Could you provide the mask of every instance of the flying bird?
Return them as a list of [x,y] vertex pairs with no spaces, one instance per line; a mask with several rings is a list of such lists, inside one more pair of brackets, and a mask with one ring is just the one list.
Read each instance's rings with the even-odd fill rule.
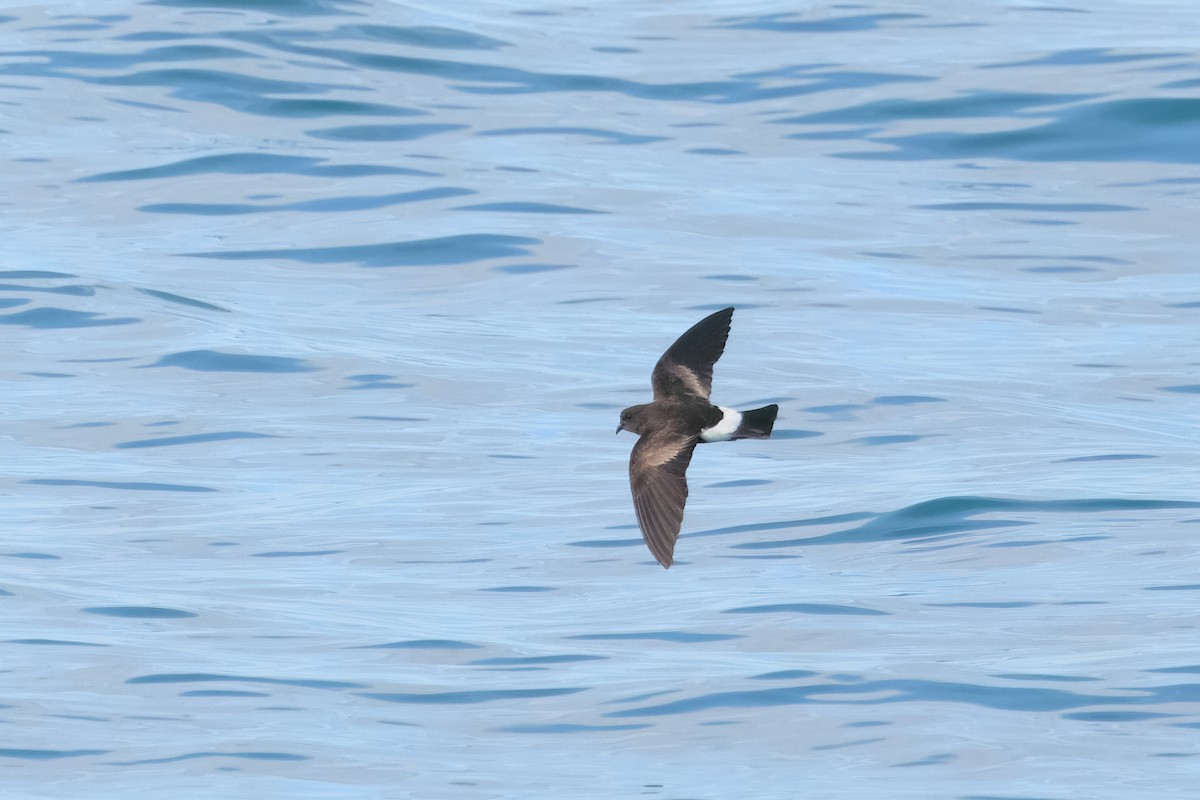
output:
[[657,361],[652,373],[653,402],[623,409],[617,431],[628,430],[640,435],[630,454],[629,476],[635,511],[646,545],[663,568],[670,568],[688,494],[686,471],[698,443],[750,438],[769,439],[779,408],[774,404],[743,412],[710,403],[713,366],[723,353],[735,308],[729,307],[705,317],[680,336]]

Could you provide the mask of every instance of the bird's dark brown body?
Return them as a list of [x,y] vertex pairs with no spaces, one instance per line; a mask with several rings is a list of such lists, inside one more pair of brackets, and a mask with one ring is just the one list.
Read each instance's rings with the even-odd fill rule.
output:
[[620,430],[627,430],[640,434],[644,433],[643,427],[648,429],[679,434],[699,436],[701,431],[715,425],[722,419],[724,412],[718,407],[704,400],[690,396],[681,396],[658,400],[652,403],[628,407],[622,414]]
[[779,406],[773,405],[745,412],[715,406],[709,401],[713,366],[723,352],[734,308],[726,308],[703,319],[682,335],[661,357],[652,372],[653,402],[623,409],[617,431],[628,430],[640,434],[630,457],[630,480],[636,514],[647,546],[662,566],[670,568],[688,494],[686,471],[696,445],[703,441],[718,441],[745,438],[769,438]]

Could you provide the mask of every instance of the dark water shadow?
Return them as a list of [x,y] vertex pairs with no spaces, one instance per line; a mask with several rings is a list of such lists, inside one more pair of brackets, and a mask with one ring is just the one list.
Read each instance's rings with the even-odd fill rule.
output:
[[[447,82],[451,90],[472,94],[514,94],[556,92],[617,93],[634,98],[658,101],[741,103],[849,88],[860,88],[898,82],[921,82],[934,80],[928,77],[837,69],[838,65],[822,64],[799,65],[769,72],[730,76],[726,79],[693,82],[649,83],[602,75],[578,73],[538,72],[495,63],[480,63],[401,54],[373,52],[367,47],[312,46],[308,37],[293,30],[260,30],[228,33],[227,38],[290,54],[330,60],[355,69],[386,73],[391,72],[438,78]],[[359,34],[352,28],[345,28],[347,39]]]
[[1094,66],[1154,60],[1193,57],[1194,53],[1183,51],[1172,51],[1148,53],[1116,52],[1109,48],[1079,48],[1056,52],[1036,58],[982,65],[979,69],[1005,69],[1034,66]]
[[532,201],[510,201],[475,204],[456,207],[452,210],[461,211],[485,211],[511,213],[584,215],[589,214],[606,214],[610,212],[585,208]]
[[196,444],[246,439],[278,438],[273,435],[241,431],[227,431],[171,437],[167,437],[119,442],[112,446],[117,449],[134,449],[173,446],[189,444]]
[[1090,213],[1121,212],[1143,210],[1139,207],[1115,204],[1075,202],[1069,203],[997,202],[993,201],[968,201],[945,203],[918,205],[913,208],[932,210],[957,211],[975,211],[992,212],[996,211],[1046,213]]
[[355,262],[364,267],[431,266],[456,265],[497,258],[530,255],[527,245],[540,244],[542,240],[528,237],[491,234],[462,234],[421,240],[337,247],[301,248],[265,250],[195,252],[184,254],[192,257],[231,260],[265,260],[284,259],[316,264],[349,263]]
[[357,164],[329,165],[326,158],[251,152],[247,153],[234,153],[190,158],[153,167],[99,173],[77,179],[78,183],[161,179],[210,174],[257,175],[284,174],[323,178],[346,178],[382,176],[438,177],[439,173],[389,166]]
[[404,650],[442,650],[479,649],[481,645],[455,640],[434,640],[425,639],[421,640],[407,640],[390,642],[382,644],[366,645],[357,646],[350,649],[381,649]]
[[872,130],[900,121],[945,119],[1034,117],[1046,114],[1047,108],[1095,99],[1101,95],[1094,94],[1052,94],[992,91],[973,91],[950,97],[931,100],[915,100],[900,98],[880,100],[823,111],[772,120],[772,124],[795,125],[839,125],[872,126]]
[[[1000,686],[925,680],[897,679],[891,680],[840,682],[818,682],[765,689],[710,693],[672,702],[608,712],[604,716],[614,718],[678,715],[723,708],[760,708],[810,704],[885,705],[904,702],[939,703],[956,703],[997,710],[1023,712],[1072,712],[1091,707],[1193,703],[1200,701],[1200,684],[1178,684],[1138,689],[1132,695],[1086,694],[1046,687]],[[1089,713],[1123,713],[1105,711]]]
[[16,644],[43,646],[96,647],[111,647],[111,645],[98,643],[87,642],[68,640],[46,639],[9,639],[5,643]]
[[201,216],[233,216],[284,211],[310,213],[328,213],[370,210],[411,203],[426,202],[475,194],[474,190],[456,187],[438,187],[406,192],[367,196],[346,196],[288,203],[264,203],[258,204],[236,203],[159,203],[140,206],[136,210],[148,213],[181,214]]
[[[348,390],[370,390],[411,388],[417,384],[401,382],[393,380],[396,376],[388,374],[364,374],[347,376],[346,380],[352,384],[344,388]],[[402,420],[406,421],[418,421],[416,420]]]
[[1175,97],[1111,100],[1074,106],[1059,111],[1055,120],[1023,129],[980,133],[939,132],[893,137],[878,137],[870,140],[895,148],[886,152],[844,152],[836,155],[846,158],[881,160],[992,158],[1040,162],[1102,161],[1107,162],[1140,161],[1187,164],[1200,163],[1200,99]]
[[66,479],[51,479],[29,479],[21,482],[30,485],[55,486],[75,486],[138,491],[163,491],[197,493],[206,493],[219,491],[214,488],[203,486],[170,484],[149,482],[130,482]]
[[0,284],[0,291],[13,292],[27,292],[76,296],[95,296],[95,287],[83,285],[68,285],[43,287],[21,284]]
[[508,128],[480,131],[475,135],[489,137],[546,135],[559,136],[577,136],[589,138],[599,142],[617,145],[635,145],[669,140],[668,137],[630,134],[599,128],[567,127],[529,127],[527,128]]
[[513,666],[536,666],[566,664],[608,660],[609,657],[583,654],[565,654],[559,655],[524,657],[498,657],[479,659],[467,662],[468,666],[508,667]]
[[103,607],[89,607],[81,610],[85,613],[129,619],[176,619],[195,618],[200,616],[193,612],[170,608],[154,606],[105,606]]
[[[764,550],[821,545],[865,544],[893,540],[953,539],[978,531],[1029,526],[1037,523],[1029,519],[973,519],[979,515],[993,513],[1091,513],[1200,508],[1200,502],[1106,498],[1047,501],[1029,501],[982,497],[963,496],[934,499],[882,514],[862,512],[771,522],[744,524],[681,534],[680,539],[755,533],[829,525],[866,520],[863,524],[821,535],[793,539],[747,542],[730,545],[733,550]],[[570,546],[602,549],[644,546],[641,538],[582,540],[568,542]],[[635,525],[610,526],[610,530],[637,530]]]
[[631,724],[595,725],[560,723],[549,723],[547,724],[520,724],[507,726],[497,729],[502,732],[522,734],[547,734],[552,735],[582,733],[643,730],[653,726],[647,723]]
[[826,616],[889,616],[891,613],[860,606],[850,606],[830,604],[804,603],[783,603],[727,609],[721,613],[736,614],[768,614],[781,613]]
[[5,748],[0,748],[0,758],[9,758],[34,761],[54,760],[107,754],[112,751],[100,749],[58,750],[48,749]]
[[146,288],[137,288],[137,291],[148,296],[171,303],[205,310],[229,313],[233,313],[228,309],[195,299],[163,291]]
[[[983,530],[1026,526],[1036,524],[1028,519],[1001,519],[979,520],[973,517],[991,513],[1090,513],[1191,508],[1200,508],[1197,502],[1106,498],[1045,501],[1029,501],[982,497],[963,496],[940,498],[915,504],[895,511],[878,515],[859,526],[814,537],[745,543],[731,546],[736,549],[765,549],[834,544],[859,544],[895,540],[914,540],[959,536]],[[696,535],[714,535],[776,529],[780,527],[796,527],[813,521],[800,521],[788,523],[768,523],[713,530]]]
[[620,641],[626,640],[637,641],[647,640],[686,644],[698,644],[744,638],[741,634],[696,633],[681,631],[663,631],[658,632],[599,633],[589,634],[581,634],[563,637],[567,639],[582,640]]
[[[45,77],[72,78],[81,82],[101,86],[140,87],[157,87],[165,90],[170,97],[189,102],[216,105],[247,115],[271,117],[309,117],[309,113],[296,113],[296,106],[306,109],[310,107],[308,99],[290,101],[277,99],[276,95],[315,95],[335,91],[363,91],[351,84],[317,83],[264,78],[226,70],[191,68],[147,69],[114,76],[91,76],[65,72],[55,66],[48,65],[41,74]],[[406,109],[393,109],[391,113],[401,116],[412,111]],[[61,55],[50,50],[42,56],[56,59]]]
[[444,133],[467,129],[467,125],[452,123],[424,123],[422,124],[386,125],[357,125],[307,130],[305,134],[315,139],[342,142],[390,142],[413,141]]
[[347,39],[435,49],[487,51],[501,49],[512,45],[508,42],[469,31],[440,26],[400,26],[376,24],[349,24],[337,26],[327,37],[331,39]]
[[132,324],[142,322],[141,318],[133,317],[108,317],[99,312],[85,312],[53,307],[41,307],[14,313],[0,315],[0,325],[21,326],[36,329],[88,328]]
[[308,761],[312,757],[292,753],[268,751],[199,751],[175,756],[127,761],[107,762],[111,766],[131,766],[175,763],[187,760],[210,758],[226,758],[276,762],[283,761]]
[[309,679],[289,679],[227,674],[203,673],[163,673],[139,676],[127,679],[124,683],[133,685],[152,684],[180,684],[222,682],[262,684],[326,690],[361,689],[369,687],[365,684],[351,682]]
[[168,367],[175,367],[204,372],[238,372],[272,374],[279,374],[315,371],[319,369],[300,359],[276,356],[230,353],[208,350],[193,350],[169,354],[161,357],[155,363],[139,368]]
[[290,17],[340,15],[352,14],[357,16],[360,9],[364,14],[370,9],[370,4],[364,0],[148,0],[147,5],[202,10],[224,9],[234,11],[266,13]]
[[[751,16],[728,17],[718,20],[713,27],[741,30],[755,30],[782,33],[851,33],[877,29],[887,23],[904,22],[927,19],[926,15],[913,13],[869,13],[851,14],[821,18],[803,18],[798,12],[783,12]],[[849,9],[854,6],[842,6]]]
[[394,703],[411,704],[455,705],[476,704],[500,701],[525,700],[566,695],[586,691],[587,687],[563,688],[490,690],[474,690],[450,692],[415,693],[356,693],[361,697]]

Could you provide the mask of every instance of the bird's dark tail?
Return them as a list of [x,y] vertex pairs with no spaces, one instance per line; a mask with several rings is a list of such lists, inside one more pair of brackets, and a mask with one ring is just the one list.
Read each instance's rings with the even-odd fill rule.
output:
[[761,408],[742,412],[742,419],[737,430],[733,435],[732,439],[751,438],[765,439],[770,437],[778,411],[778,405],[772,404]]

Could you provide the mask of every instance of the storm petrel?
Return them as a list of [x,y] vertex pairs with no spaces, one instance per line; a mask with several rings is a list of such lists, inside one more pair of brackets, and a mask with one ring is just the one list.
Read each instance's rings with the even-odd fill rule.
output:
[[688,494],[686,471],[697,443],[751,438],[769,439],[779,408],[775,404],[743,412],[709,403],[713,367],[724,351],[734,310],[731,306],[706,317],[681,335],[658,360],[652,373],[653,402],[623,409],[617,431],[628,430],[640,435],[631,452],[629,472],[635,510],[644,541],[663,568],[670,568]]

